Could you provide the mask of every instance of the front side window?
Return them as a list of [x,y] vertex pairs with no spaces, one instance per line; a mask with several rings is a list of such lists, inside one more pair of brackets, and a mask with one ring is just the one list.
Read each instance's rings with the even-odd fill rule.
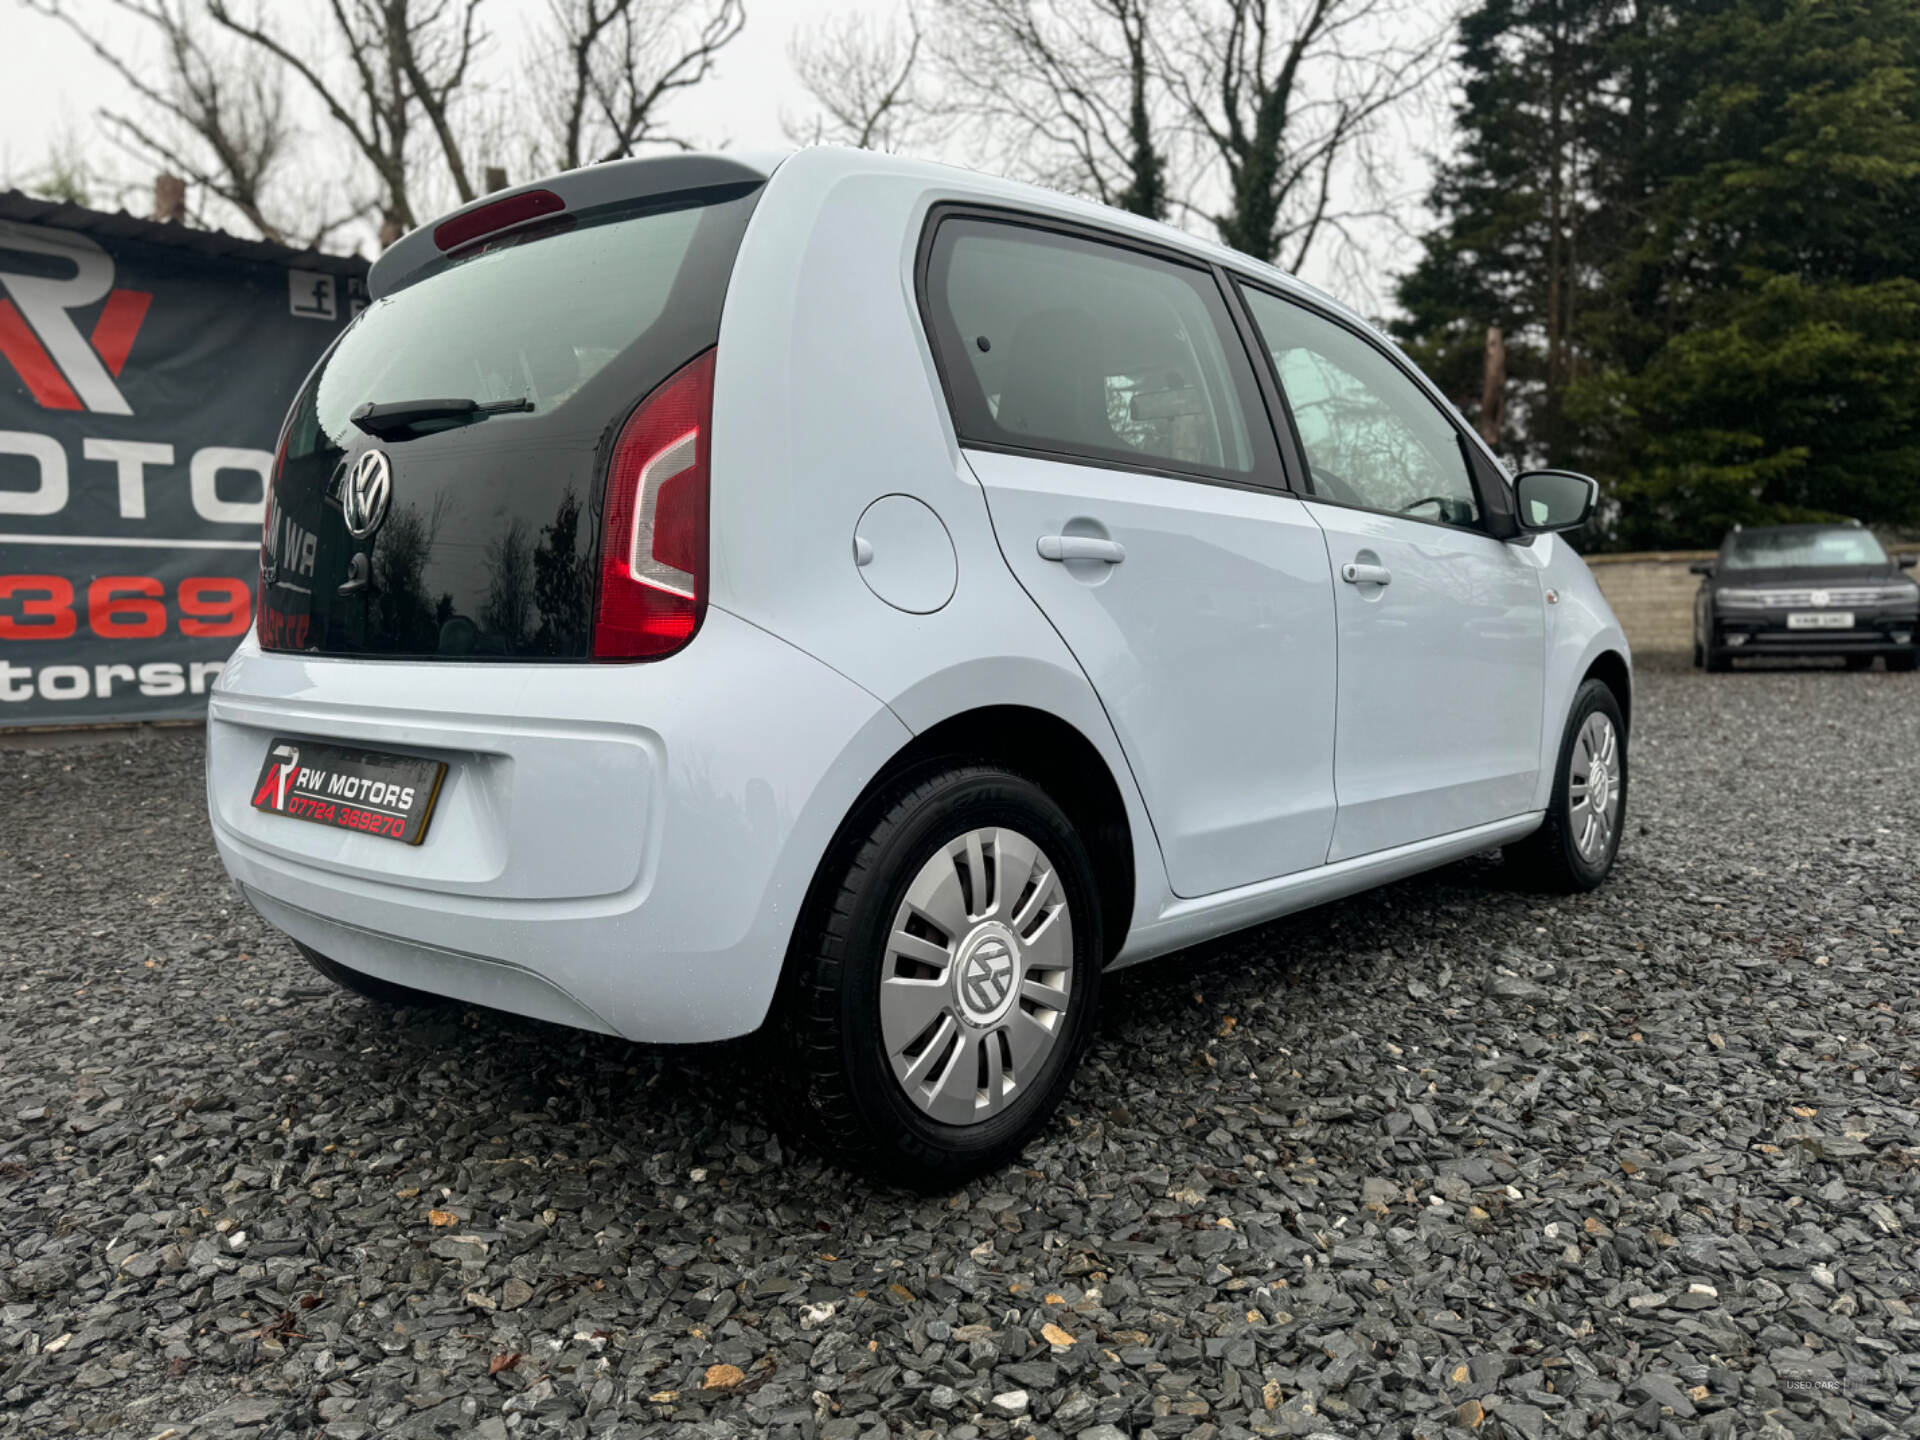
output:
[[1384,354],[1354,332],[1306,308],[1260,291],[1246,290],[1247,304],[1269,351],[1298,432],[1313,494],[1330,500],[1394,514],[1464,526],[1478,524],[1480,511],[1459,436],[1437,405]]
[[955,217],[940,223],[926,282],[929,317],[943,365],[961,441],[1244,479],[1252,478],[1259,460],[1247,416],[1258,413],[1258,397],[1240,349],[1221,340],[1233,332],[1221,293],[1209,273],[1106,244],[997,221]]

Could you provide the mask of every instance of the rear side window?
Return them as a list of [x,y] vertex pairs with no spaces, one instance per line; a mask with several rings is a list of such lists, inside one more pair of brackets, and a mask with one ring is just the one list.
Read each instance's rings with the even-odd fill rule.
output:
[[957,216],[940,222],[929,260],[925,302],[961,442],[1246,480],[1266,464],[1265,447],[1257,449],[1249,415],[1264,427],[1258,394],[1212,274],[1112,245],[1007,222]]
[[1261,291],[1244,290],[1250,312],[1271,356],[1304,452],[1311,489],[1314,495],[1344,504],[1464,527],[1478,523],[1479,507],[1459,434],[1437,404],[1383,352],[1349,329],[1306,308]]

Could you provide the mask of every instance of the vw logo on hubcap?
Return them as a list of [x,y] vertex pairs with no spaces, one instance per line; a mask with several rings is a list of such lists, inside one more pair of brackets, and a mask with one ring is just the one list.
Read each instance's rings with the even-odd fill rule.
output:
[[379,450],[367,450],[354,464],[341,497],[343,517],[349,533],[356,539],[367,539],[384,520],[390,501],[392,480],[390,463],[387,456]]
[[956,968],[955,997],[962,1014],[976,1025],[991,1025],[1008,1008],[1013,994],[1016,962],[1012,936],[997,924],[987,924],[977,930]]
[[1589,793],[1590,801],[1593,805],[1604,808],[1609,802],[1610,776],[1605,765],[1596,761],[1589,773]]

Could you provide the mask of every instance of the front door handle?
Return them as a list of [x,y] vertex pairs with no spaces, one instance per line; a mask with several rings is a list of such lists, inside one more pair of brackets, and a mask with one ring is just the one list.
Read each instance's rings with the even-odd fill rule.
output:
[[1073,535],[1042,535],[1037,542],[1037,553],[1045,560],[1060,562],[1088,560],[1116,564],[1123,562],[1126,554],[1124,547],[1116,541],[1089,536]]
[[1374,584],[1384,586],[1391,582],[1391,573],[1386,567],[1377,564],[1349,562],[1341,568],[1341,578],[1346,582],[1352,584]]

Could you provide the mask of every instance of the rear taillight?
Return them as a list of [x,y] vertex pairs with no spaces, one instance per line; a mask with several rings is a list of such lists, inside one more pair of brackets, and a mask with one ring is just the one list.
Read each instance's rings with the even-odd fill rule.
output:
[[647,660],[669,655],[690,641],[704,614],[707,577],[709,468],[715,351],[709,349],[656,388],[629,418],[615,445],[606,493],[593,647],[594,660]]

